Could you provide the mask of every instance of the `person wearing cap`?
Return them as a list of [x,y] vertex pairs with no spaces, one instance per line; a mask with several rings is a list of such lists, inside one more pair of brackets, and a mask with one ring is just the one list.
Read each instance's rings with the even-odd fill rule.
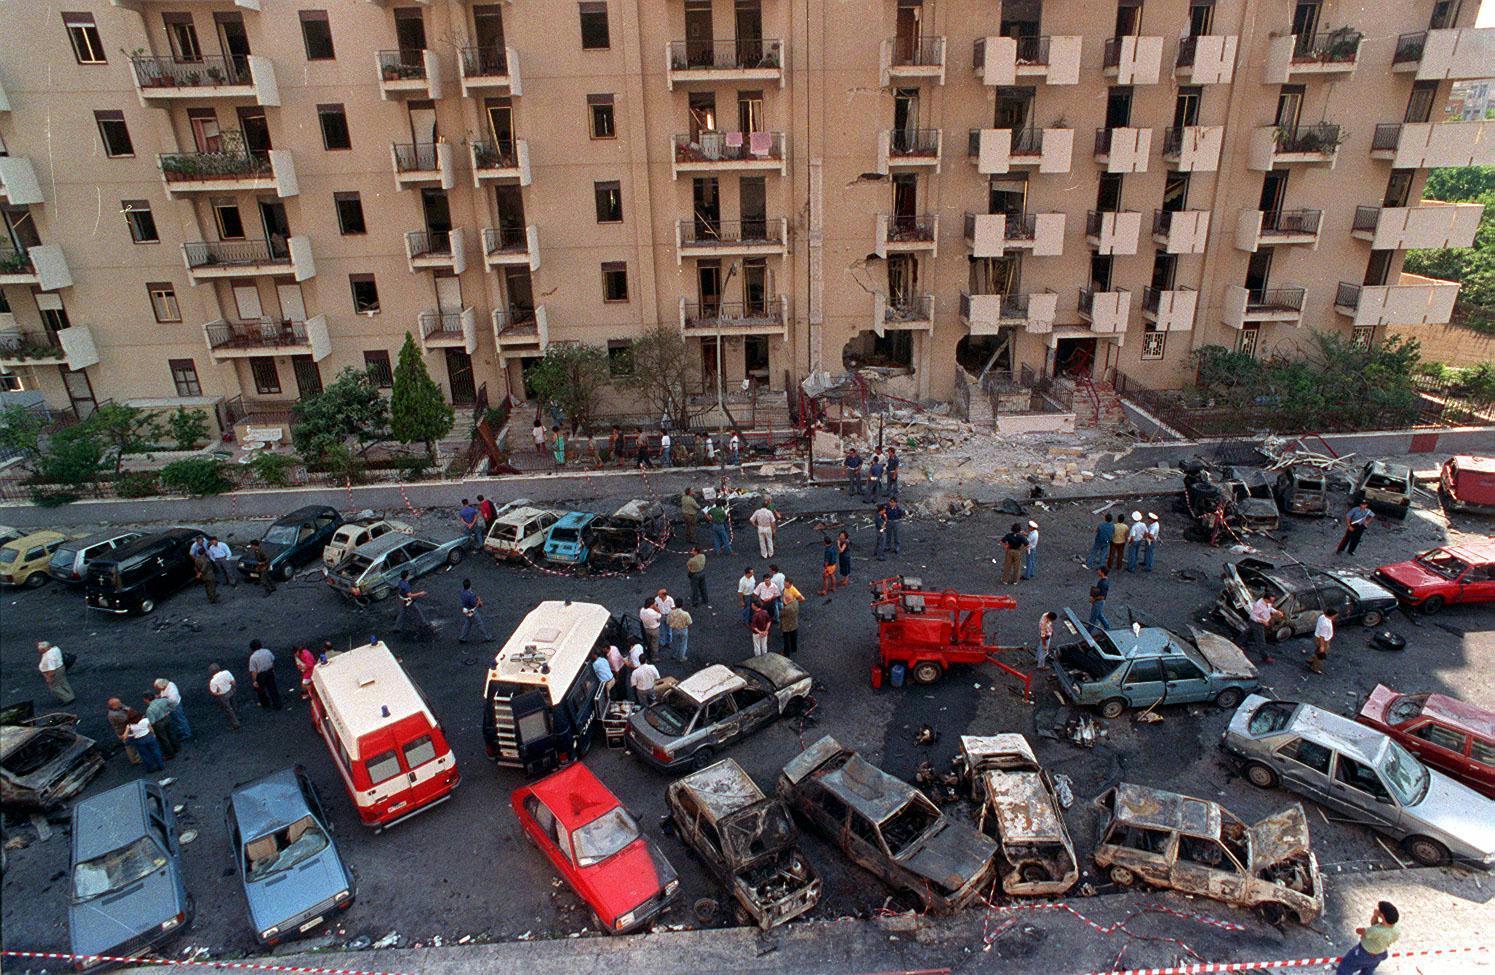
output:
[[1146,527],[1143,521],[1143,514],[1139,511],[1132,511],[1131,516],[1132,524],[1128,531],[1126,550],[1126,572],[1132,572],[1136,570],[1139,555],[1147,534]]
[[1143,570],[1150,573],[1153,569],[1155,556],[1160,537],[1160,526],[1159,515],[1150,511],[1147,516],[1147,522],[1145,528],[1146,535],[1144,549]]
[[1025,563],[1021,578],[1026,580],[1035,578],[1036,573],[1036,551],[1039,541],[1039,527],[1037,521],[1031,520],[1028,523],[1026,556]]

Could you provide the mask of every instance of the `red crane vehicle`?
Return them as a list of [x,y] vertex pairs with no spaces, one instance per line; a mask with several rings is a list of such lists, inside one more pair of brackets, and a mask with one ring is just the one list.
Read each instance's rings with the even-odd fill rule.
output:
[[900,683],[895,674],[907,673],[915,683],[934,684],[951,665],[990,663],[1023,682],[1025,699],[1031,699],[1031,675],[1001,661],[997,654],[1022,649],[986,643],[985,619],[988,612],[1014,610],[1018,603],[1011,596],[967,594],[950,589],[939,591],[925,589],[919,578],[899,576],[871,582],[872,610],[879,629],[879,659],[872,672],[873,687],[881,686],[884,680]]

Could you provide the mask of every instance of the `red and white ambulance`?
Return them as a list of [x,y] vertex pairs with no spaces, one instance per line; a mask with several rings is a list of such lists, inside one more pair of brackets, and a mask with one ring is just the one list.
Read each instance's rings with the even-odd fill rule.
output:
[[311,714],[363,823],[379,831],[449,799],[460,779],[454,755],[426,699],[384,643],[378,642],[329,656],[312,670]]

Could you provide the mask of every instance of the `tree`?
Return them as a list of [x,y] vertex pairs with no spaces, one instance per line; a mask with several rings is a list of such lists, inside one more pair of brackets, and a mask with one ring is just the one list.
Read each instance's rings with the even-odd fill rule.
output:
[[209,426],[206,416],[202,410],[189,410],[184,407],[179,408],[169,416],[168,423],[169,431],[179,450],[191,450],[208,438]]
[[695,357],[678,328],[657,326],[632,342],[630,350],[632,372],[625,381],[627,386],[635,390],[649,402],[656,414],[667,413],[678,427],[687,427],[692,416],[705,412],[710,406],[699,407],[692,411],[690,396],[699,379]]
[[97,407],[81,425],[94,431],[103,447],[106,461],[112,466],[114,477],[118,477],[122,468],[124,456],[131,453],[142,453],[151,449],[161,435],[161,426],[154,416],[138,408],[118,403],[106,403]]
[[607,353],[600,347],[570,342],[550,344],[542,358],[525,370],[526,382],[542,403],[553,403],[567,418],[575,430],[589,432],[601,390],[610,380]]
[[439,388],[429,374],[413,337],[407,332],[395,367],[390,405],[390,427],[394,437],[402,443],[424,442],[428,456],[435,457],[434,443],[451,431],[455,421],[454,412],[444,399]]
[[1485,207],[1472,247],[1408,251],[1404,266],[1405,271],[1462,283],[1455,309],[1455,322],[1487,334],[1495,334],[1495,165],[1437,169],[1431,171],[1423,194],[1424,198],[1450,202],[1479,202]]
[[1495,166],[1470,166],[1466,167],[1438,168],[1431,170],[1424,188],[1423,197],[1447,202],[1459,202],[1475,200],[1483,194],[1495,191]]
[[390,408],[368,371],[347,367],[319,393],[312,397],[298,401],[293,408],[292,442],[297,452],[309,462],[322,461],[334,446],[343,445],[351,437],[357,441],[361,455],[372,446],[390,438]]
[[0,450],[6,454],[19,456],[26,467],[34,471],[37,460],[42,451],[41,435],[47,423],[47,416],[43,411],[12,404],[0,410]]
[[35,481],[45,485],[63,488],[75,488],[87,485],[96,485],[101,474],[107,466],[106,449],[97,429],[84,422],[64,429],[50,436],[37,463]]

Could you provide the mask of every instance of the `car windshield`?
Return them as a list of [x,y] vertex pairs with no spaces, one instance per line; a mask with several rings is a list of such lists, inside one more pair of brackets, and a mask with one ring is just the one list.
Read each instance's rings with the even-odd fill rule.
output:
[[19,555],[19,551],[16,547],[7,546],[0,549],[0,563],[11,563],[17,561]]
[[1404,491],[1406,487],[1405,479],[1382,474],[1371,474],[1366,481],[1366,486],[1373,489],[1391,491]]
[[291,524],[272,524],[263,536],[262,541],[269,544],[284,545],[293,544],[297,539],[300,526]]
[[326,848],[329,839],[312,816],[306,815],[284,828],[250,841],[244,848],[247,882],[259,882],[308,860]]
[[140,837],[132,843],[99,857],[81,862],[74,867],[73,882],[74,900],[85,901],[132,884],[166,865],[167,857],[160,847],[149,837]]
[[639,837],[637,825],[623,808],[617,807],[575,831],[573,839],[577,865],[583,867],[597,864],[619,852]]
[[520,525],[500,524],[492,534],[494,538],[506,541],[517,541],[520,537]]
[[672,693],[667,695],[663,702],[646,710],[644,716],[649,725],[659,731],[675,737],[684,734],[697,710],[696,705],[679,694]]
[[908,803],[882,823],[882,833],[892,855],[896,857],[904,853],[938,821],[939,817],[938,813],[916,800]]
[[1384,781],[1402,805],[1414,805],[1422,800],[1430,783],[1428,770],[1400,745],[1393,741],[1387,741],[1387,751],[1381,762],[1380,769]]
[[1447,579],[1457,579],[1470,565],[1445,549],[1439,549],[1420,555],[1414,560],[1417,565]]
[[1424,708],[1425,697],[1419,695],[1405,695],[1397,698],[1391,702],[1386,711],[1386,720],[1398,724],[1412,719],[1421,714]]
[[566,528],[554,529],[551,534],[551,540],[559,542],[572,542],[578,539],[578,533],[576,529]]

